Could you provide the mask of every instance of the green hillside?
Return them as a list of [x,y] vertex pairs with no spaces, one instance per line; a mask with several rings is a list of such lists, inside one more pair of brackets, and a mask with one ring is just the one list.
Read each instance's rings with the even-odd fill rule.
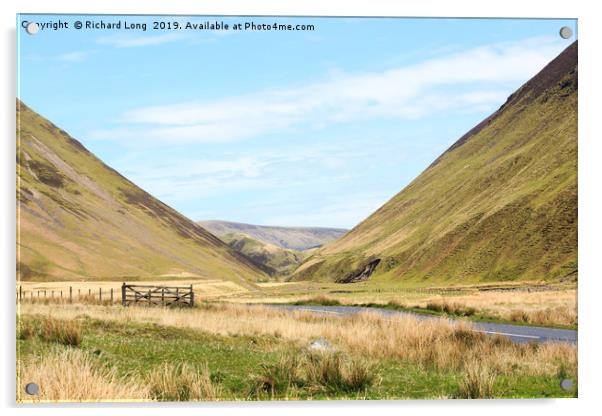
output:
[[69,135],[18,101],[17,106],[17,216],[18,223],[17,250],[18,278],[25,280],[39,280],[150,279],[197,276],[207,278],[232,280],[243,283],[267,277],[251,261],[233,250],[216,237],[144,191],[103,163]]
[[225,242],[232,248],[254,261],[257,265],[269,274],[273,276],[282,276],[290,273],[309,255],[307,252],[283,248],[254,239],[245,234],[237,233],[230,233],[220,237],[221,240]]
[[438,284],[525,280],[575,280],[577,275],[577,45],[576,41],[538,74],[510,96],[501,108],[463,136],[402,191],[343,237],[319,250],[297,269],[292,278],[335,281],[356,280],[370,262],[380,258],[370,277],[365,272],[359,280],[368,278],[372,281],[411,284]]
[[340,237],[348,231],[347,229],[316,227],[293,227],[271,226],[257,225],[233,222],[214,220],[200,221],[197,223],[212,233],[219,237],[229,234],[244,234],[256,240],[283,248],[301,251],[321,246]]

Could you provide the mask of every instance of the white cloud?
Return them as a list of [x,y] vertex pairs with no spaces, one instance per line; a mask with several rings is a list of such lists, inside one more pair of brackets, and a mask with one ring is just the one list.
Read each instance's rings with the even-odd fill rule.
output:
[[87,51],[76,51],[64,53],[57,56],[56,59],[60,61],[75,62],[80,62],[85,60],[92,55],[96,54],[99,51],[95,50],[89,50]]
[[[185,179],[186,178],[194,178],[200,176],[217,176],[227,178],[236,177],[251,178],[259,176],[262,169],[268,162],[256,157],[245,156],[225,160],[221,160],[202,158],[197,157],[193,158],[182,157],[177,160],[172,160],[169,164],[161,163],[156,165],[149,169],[147,161],[143,161],[142,165],[126,168],[124,171],[139,178],[143,178],[148,181],[159,180],[166,177],[166,172],[168,177]],[[131,160],[127,164],[131,166]]]
[[98,139],[148,139],[171,142],[225,142],[246,139],[268,133],[281,132],[303,125],[318,128],[334,123],[384,118],[418,118],[445,111],[469,112],[492,108],[501,104],[509,93],[508,84],[512,84],[512,89],[532,76],[560,52],[561,44],[554,38],[533,38],[520,41],[495,44],[454,53],[448,53],[416,64],[393,68],[387,71],[361,74],[333,73],[326,80],[295,88],[262,91],[245,95],[227,97],[211,101],[199,101],[170,105],[138,108],[124,114],[122,118],[125,127],[93,132],[90,137]]

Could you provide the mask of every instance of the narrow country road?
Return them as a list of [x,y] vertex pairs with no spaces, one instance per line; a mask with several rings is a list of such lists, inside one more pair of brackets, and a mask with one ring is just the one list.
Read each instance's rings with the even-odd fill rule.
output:
[[[577,331],[575,330],[528,326],[480,322],[474,322],[475,330],[490,335],[499,335],[508,337],[513,341],[518,343],[539,342],[565,342],[577,344]],[[441,319],[441,317],[418,314],[408,312],[369,307],[349,306],[312,306],[271,304],[266,306],[290,310],[305,311],[320,313],[340,315],[350,315],[356,313],[367,311],[375,312],[387,316],[409,315],[419,319]]]

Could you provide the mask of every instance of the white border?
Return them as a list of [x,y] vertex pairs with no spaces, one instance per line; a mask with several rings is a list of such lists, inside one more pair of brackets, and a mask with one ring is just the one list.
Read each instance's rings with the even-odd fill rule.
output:
[[14,300],[15,232],[15,140],[15,16],[17,12],[147,14],[303,15],[489,17],[562,17],[579,19],[579,214],[579,361],[579,399],[549,400],[358,402],[327,402],[216,404],[156,406],[144,406],[143,414],[164,416],[166,412],[183,413],[270,415],[300,415],[342,412],[352,415],[374,410],[380,413],[409,414],[482,415],[485,411],[487,416],[530,413],[551,415],[584,414],[596,413],[599,386],[601,345],[598,319],[600,307],[598,299],[602,294],[598,239],[601,234],[602,134],[599,101],[602,96],[600,77],[602,70],[600,54],[602,17],[596,13],[595,1],[541,1],[509,0],[494,2],[467,0],[442,1],[428,0],[395,3],[376,0],[235,1],[153,0],[139,1],[133,0],[72,2],[65,0],[21,0],[10,4],[6,0],[1,2],[3,96],[1,102],[4,131],[2,146],[2,193],[1,216],[3,233],[0,254],[4,272],[1,277],[3,285],[3,326],[5,333],[1,345],[4,362],[0,390],[3,406],[8,408],[6,414],[60,413],[64,415],[106,415],[109,411],[115,415],[131,413],[138,404],[86,405],[84,412],[77,406],[54,406],[15,408],[14,400],[15,314]]

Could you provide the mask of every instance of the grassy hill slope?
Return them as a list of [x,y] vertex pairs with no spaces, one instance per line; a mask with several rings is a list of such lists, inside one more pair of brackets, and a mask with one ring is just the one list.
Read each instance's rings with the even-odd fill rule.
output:
[[349,230],[336,228],[308,227],[287,227],[265,226],[214,220],[197,222],[203,227],[219,237],[229,234],[245,234],[253,239],[287,249],[300,250],[304,250],[322,245],[338,238]]
[[409,185],[369,217],[340,239],[319,250],[297,269],[292,279],[335,280],[354,278],[372,261],[381,259],[369,280],[410,284],[429,284],[466,283],[487,281],[576,279],[577,267],[577,43],[574,43],[533,78],[511,95],[503,106],[457,141]]
[[308,252],[289,249],[285,249],[281,247],[254,239],[245,234],[237,233],[231,233],[219,237],[235,250],[241,253],[252,260],[269,274],[273,276],[282,276],[291,273],[309,254]]
[[25,280],[49,280],[154,279],[171,276],[195,276],[244,282],[266,278],[264,274],[251,261],[230,248],[215,236],[150,195],[106,165],[66,133],[18,101],[17,106],[17,218],[18,222],[17,253],[18,278]]

